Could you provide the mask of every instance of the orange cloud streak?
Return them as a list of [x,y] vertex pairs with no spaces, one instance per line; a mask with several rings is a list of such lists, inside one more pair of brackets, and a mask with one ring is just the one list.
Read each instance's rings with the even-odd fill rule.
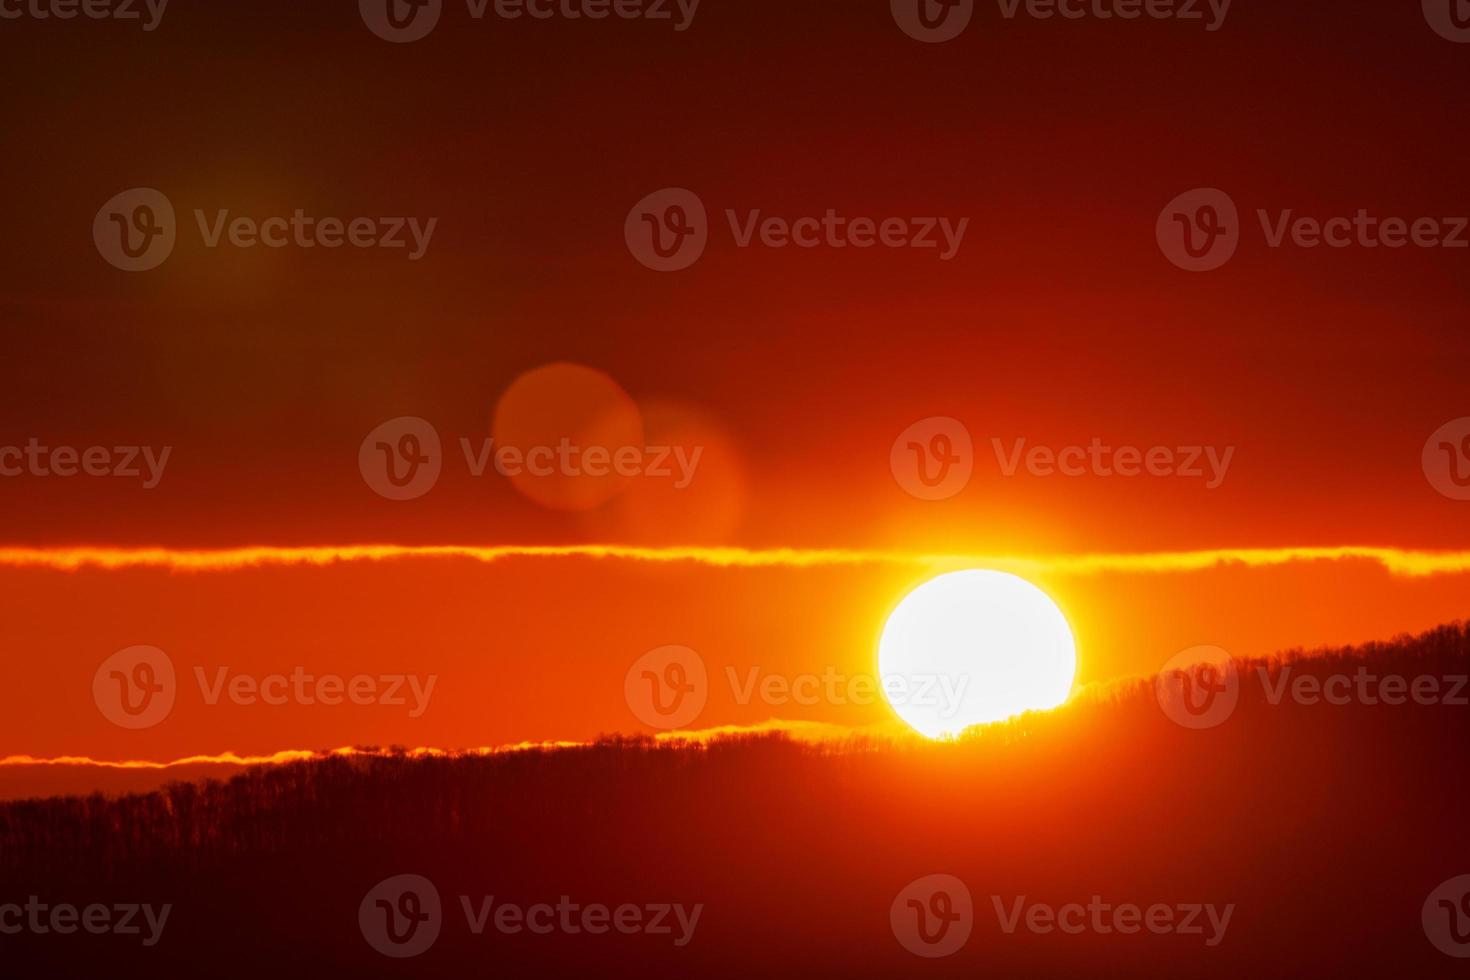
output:
[[[130,760],[104,760],[83,756],[36,757],[27,755],[13,755],[0,758],[0,768],[34,766],[91,767],[122,770],[159,770],[198,765],[248,766],[273,765],[331,757],[386,756],[386,751],[352,747],[342,747],[328,751],[283,750],[263,755],[244,756],[231,752],[208,755],[194,755],[168,761]],[[772,719],[755,725],[728,725],[698,730],[680,730],[658,733],[653,736],[656,742],[682,742],[705,743],[725,736],[784,733],[799,741],[819,742],[841,740],[865,733],[887,736],[898,735],[897,729],[881,725],[870,730],[817,722]],[[502,746],[450,750],[430,747],[417,747],[404,752],[411,757],[441,757],[484,756],[535,750],[586,747],[592,743],[582,741],[524,742]]]
[[1002,555],[920,553],[888,550],[702,547],[655,548],[619,545],[525,546],[397,545],[347,545],[291,547],[257,546],[209,550],[199,549],[82,547],[66,548],[0,548],[0,567],[33,568],[67,571],[82,569],[160,569],[178,572],[224,572],[267,566],[329,566],[337,563],[436,559],[460,559],[490,563],[504,560],[573,558],[670,563],[688,562],[717,567],[791,568],[851,565],[981,566],[1022,572],[1079,575],[1107,573],[1168,573],[1198,571],[1225,565],[1268,567],[1304,562],[1357,561],[1377,563],[1395,576],[1415,577],[1470,573],[1470,551],[1431,551],[1368,546],[1239,548],[1171,552],[1109,553],[1026,557]]
[[[338,756],[381,756],[388,752],[352,747],[342,747],[330,751],[284,750],[265,755],[243,756],[230,752],[208,755],[193,755],[169,761],[127,760],[101,760],[83,756],[65,756],[42,758],[25,755],[14,755],[0,758],[0,767],[33,766],[70,766],[130,770],[159,770],[194,765],[221,765],[240,766],[271,765]],[[527,742],[495,748],[483,747],[471,749],[453,750],[423,747],[407,750],[405,754],[412,757],[440,757],[474,755],[489,755],[538,749],[579,747],[587,743],[563,741]]]

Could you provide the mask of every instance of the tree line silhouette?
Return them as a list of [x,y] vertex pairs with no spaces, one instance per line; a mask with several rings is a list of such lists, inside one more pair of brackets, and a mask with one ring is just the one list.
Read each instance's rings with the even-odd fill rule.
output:
[[[508,975],[719,976],[758,971],[783,976],[1007,975],[1056,976],[1109,969],[1128,976],[1444,976],[1463,966],[1430,946],[1420,919],[1426,896],[1445,879],[1470,872],[1470,781],[1461,757],[1470,731],[1470,708],[1453,704],[1273,703],[1266,693],[1284,672],[1322,679],[1349,671],[1446,678],[1470,674],[1470,630],[1456,622],[1410,638],[1238,662],[1239,706],[1215,728],[1185,729],[1161,711],[1152,677],[1085,692],[1065,708],[975,730],[953,743],[871,739],[806,745],[777,735],[731,737],[700,744],[611,736],[585,747],[485,755],[416,756],[394,749],[252,769],[226,782],[175,784],[153,794],[17,801],[0,805],[0,906],[36,894],[57,901],[167,901],[175,907],[162,941],[146,950],[120,936],[0,934],[0,957],[27,976],[95,969],[201,969],[220,975],[323,972],[401,976],[495,971]],[[682,902],[705,907],[694,941],[679,949],[648,935],[475,934],[467,927],[460,896],[522,902]],[[1211,949],[1186,936],[1006,933],[997,923],[994,901],[1086,902],[1094,894],[1113,901],[1234,903],[1236,910],[1225,940]],[[393,961],[370,949],[357,924],[358,903],[378,881],[408,872],[432,879],[443,899],[444,930],[432,948],[415,960]],[[959,954],[922,961],[900,946],[889,928],[889,904],[910,880],[941,871],[966,881],[974,897],[974,934]]]

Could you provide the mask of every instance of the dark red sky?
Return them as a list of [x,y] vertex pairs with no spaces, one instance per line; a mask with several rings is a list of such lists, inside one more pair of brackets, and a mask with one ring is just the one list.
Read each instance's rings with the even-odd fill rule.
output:
[[[1009,20],[982,3],[968,32],[948,44],[921,45],[897,30],[885,3],[703,3],[689,31],[646,22],[474,21],[454,2],[430,37],[392,46],[365,30],[351,4],[177,5],[152,34],[112,22],[6,22],[7,253],[0,289],[9,356],[2,441],[165,442],[176,447],[167,480],[151,493],[97,481],[0,481],[6,540],[28,542],[550,541],[607,537],[602,529],[533,507],[502,484],[450,479],[419,504],[389,504],[366,490],[354,466],[357,443],[380,420],[409,413],[431,419],[444,434],[485,434],[496,398],[519,373],[553,360],[604,369],[638,400],[670,399],[695,408],[727,432],[749,489],[728,540],[757,544],[913,544],[1082,550],[1359,542],[1430,547],[1470,543],[1461,509],[1428,487],[1417,460],[1430,431],[1465,413],[1467,250],[1267,249],[1253,217],[1257,207],[1325,218],[1358,210],[1409,217],[1465,214],[1463,104],[1470,50],[1439,38],[1414,4],[1235,3],[1219,32],[1179,21]],[[884,465],[891,440],[911,421],[940,413],[964,420],[978,440],[1236,445],[1230,479],[1215,492],[1177,481],[998,479],[991,469],[945,505],[920,504],[899,492]],[[161,188],[180,210],[439,217],[429,255],[412,264],[401,253],[205,250],[191,227],[162,269],[127,275],[100,262],[87,231],[102,201],[134,185]],[[722,223],[724,207],[775,213],[970,217],[966,244],[950,263],[929,252],[736,249]],[[622,221],[635,200],[665,185],[695,189],[716,219],[710,251],[689,271],[661,276],[637,265],[621,244]],[[1225,188],[1249,220],[1239,254],[1221,271],[1187,275],[1163,260],[1152,233],[1159,210],[1174,195],[1199,185]]]

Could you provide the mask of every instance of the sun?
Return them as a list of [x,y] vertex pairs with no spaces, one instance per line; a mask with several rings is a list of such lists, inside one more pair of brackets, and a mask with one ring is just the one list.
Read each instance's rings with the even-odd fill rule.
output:
[[1037,586],[1011,574],[988,570],[966,570],[939,575],[909,592],[889,616],[879,640],[878,663],[884,693],[900,719],[930,739],[956,734],[968,726],[1002,720],[1026,711],[1053,708],[1068,700],[1076,674],[1076,651],[1072,632],[1058,605]]

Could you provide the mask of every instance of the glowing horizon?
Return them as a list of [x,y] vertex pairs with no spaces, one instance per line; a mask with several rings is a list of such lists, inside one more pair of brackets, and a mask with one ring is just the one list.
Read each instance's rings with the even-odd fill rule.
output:
[[[418,746],[397,752],[390,749],[344,746],[329,750],[284,749],[269,753],[242,755],[233,751],[194,754],[166,761],[139,759],[108,760],[79,755],[46,757],[18,754],[0,757],[0,768],[36,766],[93,767],[117,770],[162,770],[197,765],[215,765],[245,767],[283,764],[336,757],[382,757],[401,754],[413,758],[479,757],[527,751],[591,747],[596,740],[541,740],[498,745],[451,749],[431,746]],[[647,736],[657,743],[704,743],[726,736],[784,733],[800,741],[829,741],[878,732],[892,734],[888,726],[864,729],[827,723],[780,719],[771,719],[754,725],[722,725],[709,728],[658,732]]]

